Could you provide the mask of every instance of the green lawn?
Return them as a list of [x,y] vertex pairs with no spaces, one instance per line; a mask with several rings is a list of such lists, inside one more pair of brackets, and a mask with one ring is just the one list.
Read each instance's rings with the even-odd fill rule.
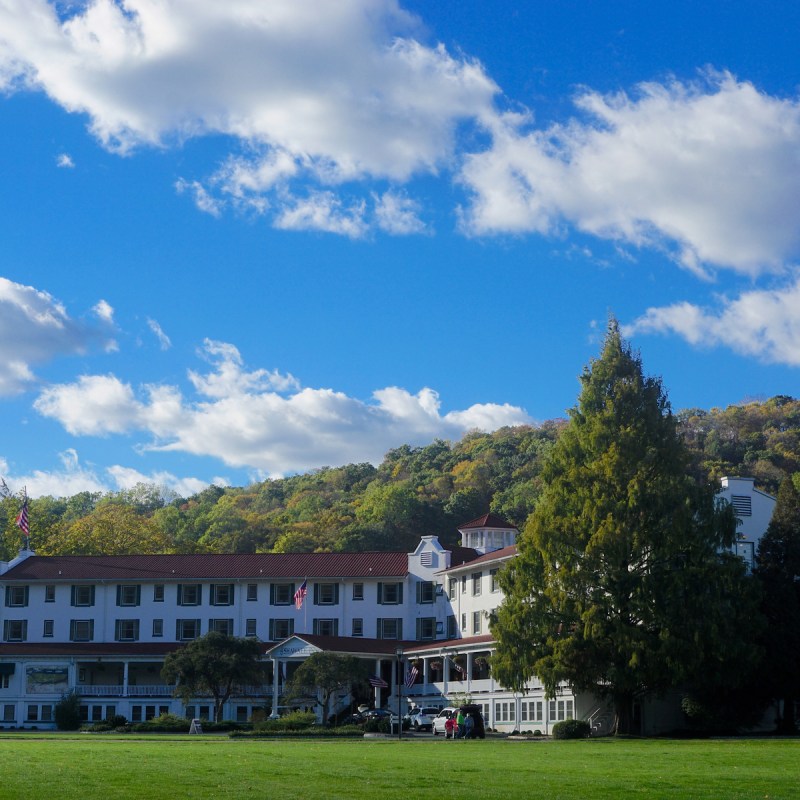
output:
[[417,799],[482,798],[539,798],[543,800],[608,798],[761,798],[797,798],[800,794],[800,740],[735,740],[701,741],[647,740],[551,742],[408,740],[320,741],[232,740],[221,736],[184,737],[172,736],[7,734],[0,736],[0,800],[156,799],[278,798],[282,800],[328,798]]

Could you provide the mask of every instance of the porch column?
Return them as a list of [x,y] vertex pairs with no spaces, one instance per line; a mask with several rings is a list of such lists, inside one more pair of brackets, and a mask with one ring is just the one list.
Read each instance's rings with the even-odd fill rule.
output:
[[423,664],[423,694],[428,695],[428,682],[429,658],[424,656],[422,660]]
[[[374,694],[373,703],[375,708],[381,708],[381,688],[376,686],[374,689]],[[375,660],[374,675],[381,676],[381,668],[382,660],[379,658]]]
[[273,671],[272,707],[272,710],[270,716],[271,719],[277,719],[279,716],[278,710],[279,692],[279,679],[280,665],[278,660],[272,657]]
[[128,694],[129,670],[129,663],[126,659],[123,663],[123,681],[122,696],[127,698]]
[[466,652],[466,672],[467,692],[470,692],[471,688],[472,675],[473,665],[473,660],[474,656],[472,652]]

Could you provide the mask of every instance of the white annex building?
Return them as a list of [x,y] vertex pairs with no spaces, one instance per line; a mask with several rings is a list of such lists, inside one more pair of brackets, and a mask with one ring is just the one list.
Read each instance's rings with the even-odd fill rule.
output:
[[[526,730],[548,733],[555,722],[571,717],[587,719],[598,733],[607,731],[613,719],[607,706],[588,696],[574,696],[567,687],[549,699],[535,679],[524,694],[510,692],[493,679],[489,662],[494,645],[488,626],[489,613],[503,602],[496,572],[516,554],[517,529],[490,513],[460,527],[461,545],[447,550],[435,536],[423,536],[414,552],[112,556],[39,556],[25,549],[10,563],[0,562],[3,640],[0,644],[0,727],[54,728],[53,708],[64,693],[75,688],[81,695],[83,719],[96,722],[117,714],[139,722],[169,712],[195,719],[210,716],[212,700],[200,696],[186,706],[160,676],[165,656],[187,642],[213,630],[264,641],[265,680],[263,685],[243,688],[227,705],[223,717],[246,722],[257,709],[280,714],[288,707],[282,700],[284,684],[302,660],[317,651],[345,652],[367,660],[388,687],[374,689],[373,706],[397,708],[398,689],[412,664],[418,670],[413,685],[402,687],[403,703],[445,706],[449,701],[469,699],[482,706],[486,725],[501,731]],[[775,499],[754,489],[752,479],[724,479],[722,493],[742,519],[739,551],[749,560],[771,517]],[[309,590],[300,609],[295,606],[294,595],[304,580]],[[335,711],[348,707],[353,698],[340,697]]]

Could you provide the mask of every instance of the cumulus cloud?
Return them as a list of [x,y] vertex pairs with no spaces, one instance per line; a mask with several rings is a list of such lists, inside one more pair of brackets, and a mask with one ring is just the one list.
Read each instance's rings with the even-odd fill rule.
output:
[[463,227],[472,234],[553,232],[566,223],[597,236],[635,245],[666,247],[683,266],[701,274],[709,267],[722,267],[753,275],[778,269],[800,250],[800,229],[795,211],[800,205],[800,103],[795,99],[778,99],[759,92],[751,85],[724,73],[696,83],[642,84],[635,98],[623,93],[607,97],[588,90],[576,99],[583,118],[542,130],[530,130],[530,119],[513,116],[494,126],[492,147],[468,157],[460,177],[472,194],[472,203],[463,213]]
[[70,448],[57,455],[62,466],[53,470],[35,470],[29,474],[12,474],[6,459],[0,457],[0,476],[4,477],[12,489],[26,488],[29,497],[51,496],[56,497],[68,497],[83,491],[103,493],[131,489],[139,483],[152,484],[168,488],[182,497],[187,497],[206,489],[210,483],[223,486],[230,484],[223,478],[214,478],[211,482],[192,477],[179,477],[167,471],[156,471],[148,474],[129,467],[114,465],[99,472],[95,468],[82,464],[75,449]]
[[60,356],[82,354],[92,347],[113,348],[114,342],[110,335],[111,316],[99,314],[100,326],[72,319],[62,304],[46,292],[0,277],[0,396],[17,394],[29,388],[36,380],[32,367],[52,360]]
[[65,153],[60,153],[57,158],[56,163],[59,168],[71,169],[75,167],[75,163],[69,154]]
[[[6,0],[0,7],[0,88],[40,90],[69,111],[88,114],[91,131],[106,148],[124,153],[143,146],[164,146],[199,135],[227,135],[242,147],[206,183],[187,178],[177,184],[207,213],[219,213],[219,200],[210,196],[209,185],[234,200],[255,200],[278,183],[299,175],[323,186],[373,177],[404,181],[414,174],[435,172],[452,161],[458,124],[490,113],[498,89],[477,62],[419,42],[419,20],[399,7],[397,0],[345,0],[310,4],[288,0],[235,0],[223,3],[212,0],[95,0],[70,7],[45,0]],[[306,228],[319,222],[323,229],[353,235],[324,215],[283,215],[278,221]]]
[[239,351],[231,344],[206,340],[202,353],[212,366],[208,373],[189,372],[189,380],[198,396],[187,400],[176,386],[143,386],[138,392],[115,376],[84,376],[72,383],[47,388],[34,403],[40,414],[57,420],[72,434],[103,435],[136,432],[149,434],[151,438],[139,446],[142,451],[180,452],[218,458],[228,465],[258,470],[267,475],[278,475],[310,469],[325,464],[381,460],[386,450],[401,443],[423,444],[436,437],[455,439],[474,427],[489,431],[505,425],[531,423],[525,410],[508,405],[482,404],[442,414],[439,394],[427,387],[415,394],[396,386],[375,391],[369,403],[328,388],[302,388],[292,376],[262,369],[246,370]]
[[393,191],[388,191],[379,197],[375,197],[375,212],[378,228],[394,235],[407,235],[425,233],[426,225],[420,218],[420,205],[404,193]]
[[641,333],[671,333],[679,335],[692,345],[709,347],[716,346],[728,347],[742,355],[755,357],[767,362],[800,367],[800,276],[790,285],[778,289],[749,291],[732,300],[722,297],[718,309],[710,309],[686,302],[658,308],[649,308],[646,313],[624,328],[625,335],[630,336]]

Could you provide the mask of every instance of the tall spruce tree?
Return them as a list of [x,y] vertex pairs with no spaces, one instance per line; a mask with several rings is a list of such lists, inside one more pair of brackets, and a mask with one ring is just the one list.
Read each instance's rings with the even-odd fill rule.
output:
[[766,661],[770,667],[763,677],[773,699],[781,701],[782,713],[778,721],[779,729],[786,732],[796,732],[795,702],[800,698],[800,496],[791,478],[787,477],[781,483],[772,519],[759,545],[756,573],[761,580],[763,595],[763,611],[768,623],[765,637]]
[[520,691],[532,676],[538,676],[551,697],[559,683],[614,701],[618,733],[633,733],[633,701],[644,693],[689,684],[705,673],[725,682],[732,661],[752,664],[751,624],[746,617],[755,612],[742,561],[722,551],[734,541],[735,521],[730,510],[718,509],[712,487],[700,488],[686,475],[688,458],[660,380],[643,375],[641,360],[622,339],[616,320],[610,321],[601,356],[584,370],[578,404],[543,470],[544,492],[519,541],[519,555],[499,576],[506,598],[491,621],[498,648],[493,663],[496,678]]

